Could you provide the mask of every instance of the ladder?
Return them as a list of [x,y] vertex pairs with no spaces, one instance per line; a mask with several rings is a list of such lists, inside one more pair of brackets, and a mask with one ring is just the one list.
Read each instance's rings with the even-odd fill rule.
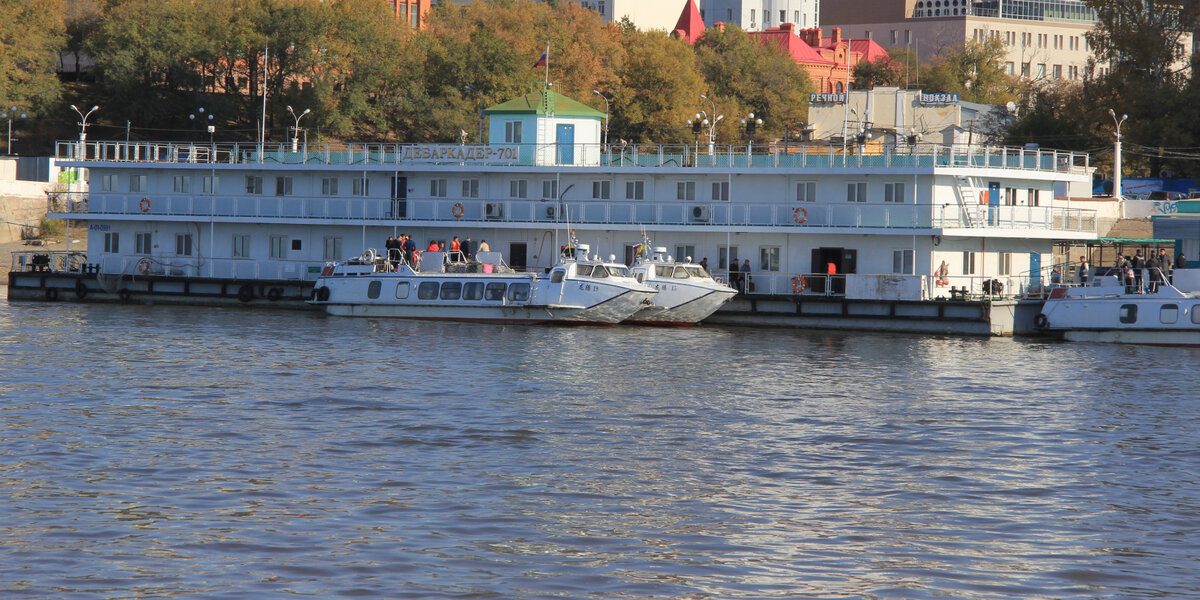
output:
[[955,175],[955,190],[960,210],[961,220],[962,224],[968,228],[974,227],[971,211],[975,205],[977,194],[975,190],[977,189],[971,177]]

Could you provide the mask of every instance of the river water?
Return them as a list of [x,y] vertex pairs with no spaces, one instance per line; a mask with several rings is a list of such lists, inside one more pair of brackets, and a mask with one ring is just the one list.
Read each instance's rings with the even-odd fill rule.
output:
[[0,597],[9,598],[955,598],[1200,598],[1200,369],[1200,350],[792,330],[703,327],[686,329],[530,327],[334,318],[303,312],[2,302],[0,310]]

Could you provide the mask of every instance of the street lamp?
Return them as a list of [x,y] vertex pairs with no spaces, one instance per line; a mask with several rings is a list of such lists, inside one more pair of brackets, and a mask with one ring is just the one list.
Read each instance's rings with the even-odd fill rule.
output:
[[197,123],[197,118],[201,124],[207,119],[208,123],[207,130],[210,134],[210,145],[212,144],[215,131],[215,126],[212,124],[214,117],[211,113],[205,115],[205,107],[199,107],[194,113],[190,113],[188,117],[190,122]]
[[473,92],[477,95],[479,100],[478,133],[477,143],[482,144],[483,115],[484,104],[481,92],[472,85],[464,85],[464,89]]
[[601,97],[605,102],[606,107],[603,145],[607,146],[609,123],[609,114],[610,100],[599,91],[594,89],[593,93]]
[[292,106],[288,105],[286,108],[293,117],[295,121],[295,126],[293,130],[292,145],[291,152],[298,152],[298,142],[300,129],[299,126],[300,119],[311,112],[311,109],[306,109],[298,115],[293,110]]
[[698,120],[703,118],[702,124],[708,128],[707,134],[708,140],[708,152],[710,155],[714,154],[715,144],[715,129],[718,122],[724,118],[724,114],[715,114],[717,113],[714,101],[702,93],[699,98],[709,101],[712,108],[712,116],[704,111],[701,111],[697,116]]
[[740,120],[748,139],[748,153],[752,147],[753,140],[757,127],[763,125],[763,120],[760,118],[756,118],[754,113],[750,112],[747,117]]
[[26,113],[20,113],[18,117],[16,112],[18,107],[14,106],[11,106],[8,112],[0,113],[0,118],[4,118],[8,120],[8,132],[6,150],[7,154],[11,156],[11,145],[13,141],[12,134],[12,122],[14,118],[19,118],[23,119],[26,118]]
[[80,120],[79,124],[81,128],[79,138],[79,154],[81,159],[86,158],[86,152],[85,148],[86,138],[86,130],[88,117],[99,108],[98,105],[94,105],[86,114],[82,112],[74,105],[70,105],[70,108],[80,115]]
[[1113,192],[1113,197],[1119,201],[1122,200],[1122,190],[1121,186],[1122,170],[1121,139],[1121,127],[1124,122],[1128,118],[1128,114],[1122,114],[1119,121],[1114,110],[1110,108],[1108,112],[1113,119],[1116,127],[1115,132],[1114,159]]

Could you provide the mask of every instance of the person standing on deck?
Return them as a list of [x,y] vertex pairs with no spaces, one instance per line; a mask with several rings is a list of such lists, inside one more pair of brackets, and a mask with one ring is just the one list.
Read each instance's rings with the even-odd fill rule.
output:
[[471,237],[467,236],[465,240],[461,242],[460,247],[462,253],[465,260],[472,260],[474,256],[473,247]]
[[1081,285],[1087,285],[1090,274],[1090,266],[1086,258],[1081,256],[1078,271],[1078,278]]

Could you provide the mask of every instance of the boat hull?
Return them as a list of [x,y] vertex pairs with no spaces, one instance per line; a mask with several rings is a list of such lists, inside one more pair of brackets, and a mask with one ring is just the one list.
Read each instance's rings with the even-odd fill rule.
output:
[[637,312],[627,321],[633,323],[667,325],[690,325],[698,323],[709,316],[732,299],[736,295],[736,291],[729,289],[688,288],[685,295],[677,294],[673,297],[661,290],[655,300],[660,306],[650,307]]
[[1074,329],[1062,331],[1063,340],[1077,342],[1113,343],[1173,346],[1200,346],[1200,330],[1190,331],[1158,330],[1125,330],[1117,329],[1095,330]]

